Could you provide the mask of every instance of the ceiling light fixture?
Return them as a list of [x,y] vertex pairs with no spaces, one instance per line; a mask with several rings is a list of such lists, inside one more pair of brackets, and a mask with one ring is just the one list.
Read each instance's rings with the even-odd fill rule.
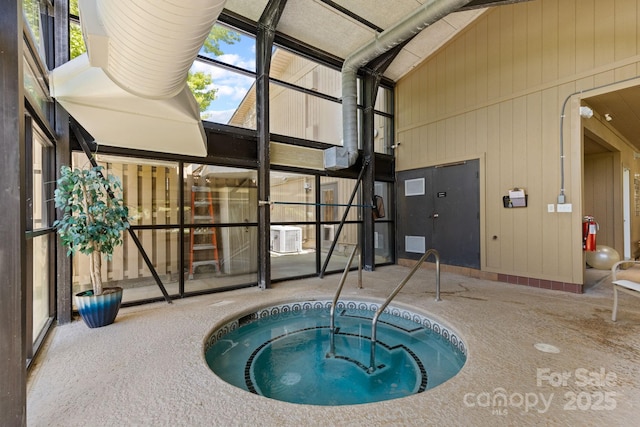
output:
[[609,113],[605,113],[604,116],[605,120],[608,122],[612,121],[612,117]]
[[583,118],[591,118],[593,115],[593,110],[590,108],[586,106],[581,106],[580,109],[580,116]]

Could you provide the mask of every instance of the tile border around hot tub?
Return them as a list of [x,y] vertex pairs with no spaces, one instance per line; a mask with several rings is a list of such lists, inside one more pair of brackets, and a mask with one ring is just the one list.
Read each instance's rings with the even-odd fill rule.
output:
[[[204,348],[205,353],[220,339],[225,335],[233,331],[242,325],[267,316],[272,316],[292,312],[310,309],[330,309],[332,300],[311,300],[313,301],[292,302],[284,303],[258,309],[254,312],[233,320],[212,331],[205,341]],[[467,356],[467,349],[463,341],[452,331],[435,320],[409,310],[396,307],[390,305],[383,312],[407,320],[415,322],[432,331],[440,335],[465,356]],[[373,302],[341,300],[337,304],[337,309],[357,309],[362,310],[377,311],[381,304]]]

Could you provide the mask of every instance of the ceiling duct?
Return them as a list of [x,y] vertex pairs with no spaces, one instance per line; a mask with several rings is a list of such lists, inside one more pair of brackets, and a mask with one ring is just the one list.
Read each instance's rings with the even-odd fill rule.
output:
[[79,0],[80,15],[87,53],[53,70],[51,76],[51,95],[101,144],[140,149],[203,156],[207,154],[205,134],[201,122],[197,103],[186,83],[188,72],[198,53],[225,4],[225,0],[166,0],[162,1],[144,0],[114,1],[106,0]]
[[466,5],[471,0],[429,0],[416,10],[393,26],[379,34],[372,40],[346,58],[342,68],[342,105],[343,127],[343,146],[336,146],[324,151],[324,165],[326,169],[333,170],[344,169],[354,165],[358,157],[357,89],[357,73],[360,68],[397,45],[412,37],[428,26]]

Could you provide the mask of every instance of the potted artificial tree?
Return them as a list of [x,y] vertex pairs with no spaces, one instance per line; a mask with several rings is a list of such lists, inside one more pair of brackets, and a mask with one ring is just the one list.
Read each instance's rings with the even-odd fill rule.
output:
[[122,298],[122,287],[103,287],[101,274],[102,254],[110,261],[115,247],[123,243],[122,232],[129,227],[127,207],[123,205],[121,182],[112,175],[103,176],[101,165],[89,169],[71,168],[62,165],[55,192],[55,206],[62,210],[62,217],[54,222],[63,245],[68,248],[67,255],[72,255],[78,251],[88,256],[92,289],[75,294],[74,300],[82,318],[90,328],[100,327],[113,323],[119,309]]

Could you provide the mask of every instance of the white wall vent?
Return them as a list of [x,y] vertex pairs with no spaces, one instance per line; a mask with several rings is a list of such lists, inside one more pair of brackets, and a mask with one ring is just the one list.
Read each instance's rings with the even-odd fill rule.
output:
[[425,236],[405,236],[405,252],[420,253],[425,253],[426,249]]
[[419,178],[417,179],[405,180],[405,196],[417,196],[425,194],[425,178]]

